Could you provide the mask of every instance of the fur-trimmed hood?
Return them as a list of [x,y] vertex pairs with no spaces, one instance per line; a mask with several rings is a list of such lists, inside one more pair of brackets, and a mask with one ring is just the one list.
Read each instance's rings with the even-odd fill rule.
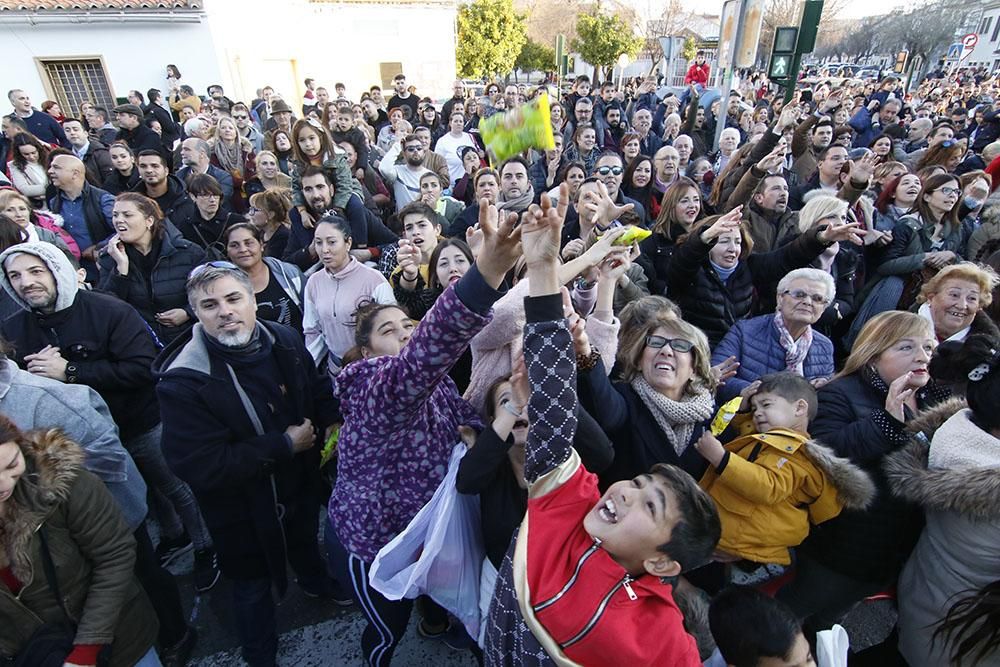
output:
[[0,568],[10,566],[15,576],[23,583],[29,582],[32,576],[29,547],[32,537],[39,527],[58,506],[67,500],[72,486],[83,467],[85,455],[81,447],[56,429],[45,431],[31,431],[26,433],[29,446],[22,449],[26,459],[26,471],[18,482],[12,495],[7,501],[7,514],[0,536]]
[[859,510],[866,509],[874,500],[877,494],[876,486],[869,474],[848,459],[839,456],[830,448],[810,438],[803,445],[810,459],[827,477],[836,488],[838,499],[846,509]]
[[[981,465],[965,457],[954,459],[947,450],[967,451],[970,457],[984,446],[997,450],[996,439],[971,422],[970,413],[962,399],[952,399],[922,414],[907,426],[914,435],[906,446],[885,459],[883,467],[893,494],[933,511],[961,513],[975,519],[994,521],[1000,519],[1000,457],[991,465]],[[945,449],[946,459],[933,467],[928,464],[933,437],[934,449]]]

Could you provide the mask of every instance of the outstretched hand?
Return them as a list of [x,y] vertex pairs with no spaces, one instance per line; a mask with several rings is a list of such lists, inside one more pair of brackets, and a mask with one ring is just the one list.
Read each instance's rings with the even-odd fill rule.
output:
[[548,197],[543,197],[540,206],[533,203],[524,214],[521,227],[521,237],[523,256],[528,267],[543,265],[555,265],[559,260],[561,233],[568,205],[568,186],[564,183],[560,188],[558,204],[554,207]]
[[874,153],[869,151],[859,159],[854,161],[851,166],[850,175],[851,180],[857,183],[868,183],[872,176],[877,165],[878,158]]
[[707,229],[701,233],[702,242],[709,243],[720,236],[724,234],[738,231],[742,220],[742,204],[721,216]]
[[855,222],[842,225],[833,226],[829,226],[819,232],[817,236],[818,240],[826,244],[831,245],[836,242],[844,241],[849,242],[855,245],[863,245],[866,231],[859,222]]
[[482,250],[476,260],[477,269],[489,285],[495,289],[499,288],[508,272],[514,265],[521,253],[522,228],[517,226],[517,213],[509,213],[502,215],[485,198],[479,201],[479,227],[483,236]]

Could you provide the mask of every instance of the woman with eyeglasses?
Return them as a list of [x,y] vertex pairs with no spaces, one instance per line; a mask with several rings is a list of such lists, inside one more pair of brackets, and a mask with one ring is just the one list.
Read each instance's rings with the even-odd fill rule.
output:
[[868,319],[879,313],[894,309],[910,310],[923,283],[943,267],[958,261],[962,242],[962,229],[958,214],[962,192],[959,179],[951,174],[938,174],[927,179],[910,213],[900,218],[892,230],[892,239],[877,265],[868,268],[868,272],[873,275],[860,299],[861,305],[848,337],[848,343]]
[[883,469],[885,459],[908,443],[907,426],[923,411],[948,397],[949,392],[931,379],[928,366],[937,344],[929,322],[915,313],[892,311],[877,315],[863,327],[841,372],[818,391],[818,413],[809,426],[810,435],[866,471],[875,483],[877,494],[871,505],[863,510],[845,509],[840,515],[815,527],[797,551],[796,577],[777,593],[777,598],[790,605],[798,618],[810,618],[815,629],[827,629],[859,601],[893,586],[922,526],[918,509],[891,496]]
[[191,270],[205,261],[205,251],[196,244],[184,238],[174,228],[166,226],[163,213],[155,201],[137,193],[123,193],[116,198],[112,218],[115,233],[99,256],[100,279],[99,288],[120,298],[135,308],[162,342],[166,344],[188,329],[194,323],[186,292],[186,281]]
[[226,228],[236,223],[246,221],[244,216],[231,212],[224,198],[222,189],[215,177],[207,174],[193,174],[187,180],[187,192],[195,204],[195,214],[188,219],[178,220],[176,226],[183,236],[205,250],[208,259],[215,260],[225,258],[225,245],[222,237]]
[[304,291],[306,279],[299,268],[276,257],[266,256],[265,249],[264,233],[260,226],[252,223],[240,222],[226,229],[223,236],[228,259],[250,277],[257,305],[257,318],[289,326],[302,333],[303,329]]
[[731,357],[739,364],[735,376],[725,381],[718,391],[717,398],[721,404],[734,398],[750,384],[768,374],[786,371],[802,376],[819,386],[834,374],[834,348],[831,339],[813,328],[835,295],[834,280],[830,274],[818,268],[801,268],[788,272],[777,284],[777,307],[773,313],[736,321],[713,351],[712,365],[720,364]]
[[136,167],[134,153],[125,141],[115,141],[109,148],[109,155],[114,171],[107,176],[102,184],[101,188],[114,195],[132,190],[140,181],[139,171]]
[[[676,310],[664,298],[662,308],[649,308],[651,301],[647,299],[629,305],[622,313],[622,321],[630,321],[632,325],[621,329],[617,360],[621,381],[611,382],[607,369],[617,361],[587,350],[578,363],[578,386],[580,405],[595,419],[612,441],[615,452],[614,460],[600,476],[602,487],[643,474],[655,463],[666,463],[679,467],[698,480],[707,466],[694,446],[714,413],[716,380],[710,366],[709,342],[701,330],[678,317]],[[631,309],[644,308],[643,317],[632,318]]]
[[724,215],[708,218],[696,227],[680,245],[668,265],[665,278],[667,295],[676,301],[688,321],[702,329],[713,346],[718,345],[729,329],[750,312],[757,286],[777,283],[790,270],[807,266],[821,255],[827,248],[840,241],[850,241],[859,245],[862,241],[858,223],[835,225],[827,223],[816,225],[787,244],[769,252],[752,253],[753,243],[746,225],[741,220],[742,206]]

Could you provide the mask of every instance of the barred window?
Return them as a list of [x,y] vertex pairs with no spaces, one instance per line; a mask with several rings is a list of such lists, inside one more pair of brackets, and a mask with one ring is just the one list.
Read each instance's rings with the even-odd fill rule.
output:
[[41,59],[39,61],[47,79],[48,88],[67,115],[76,115],[82,102],[87,101],[110,110],[116,105],[107,74],[100,58],[75,58],[55,60]]

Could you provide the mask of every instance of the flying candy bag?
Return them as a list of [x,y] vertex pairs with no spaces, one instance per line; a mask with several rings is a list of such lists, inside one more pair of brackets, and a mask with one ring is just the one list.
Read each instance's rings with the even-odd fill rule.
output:
[[543,93],[535,99],[514,109],[501,114],[497,113],[482,121],[479,126],[479,131],[494,162],[499,163],[528,149],[533,148],[544,150],[551,150],[555,148],[548,95]]
[[629,246],[636,242],[640,242],[649,237],[653,233],[649,230],[644,228],[629,225],[624,233],[614,241],[613,245],[618,246]]

